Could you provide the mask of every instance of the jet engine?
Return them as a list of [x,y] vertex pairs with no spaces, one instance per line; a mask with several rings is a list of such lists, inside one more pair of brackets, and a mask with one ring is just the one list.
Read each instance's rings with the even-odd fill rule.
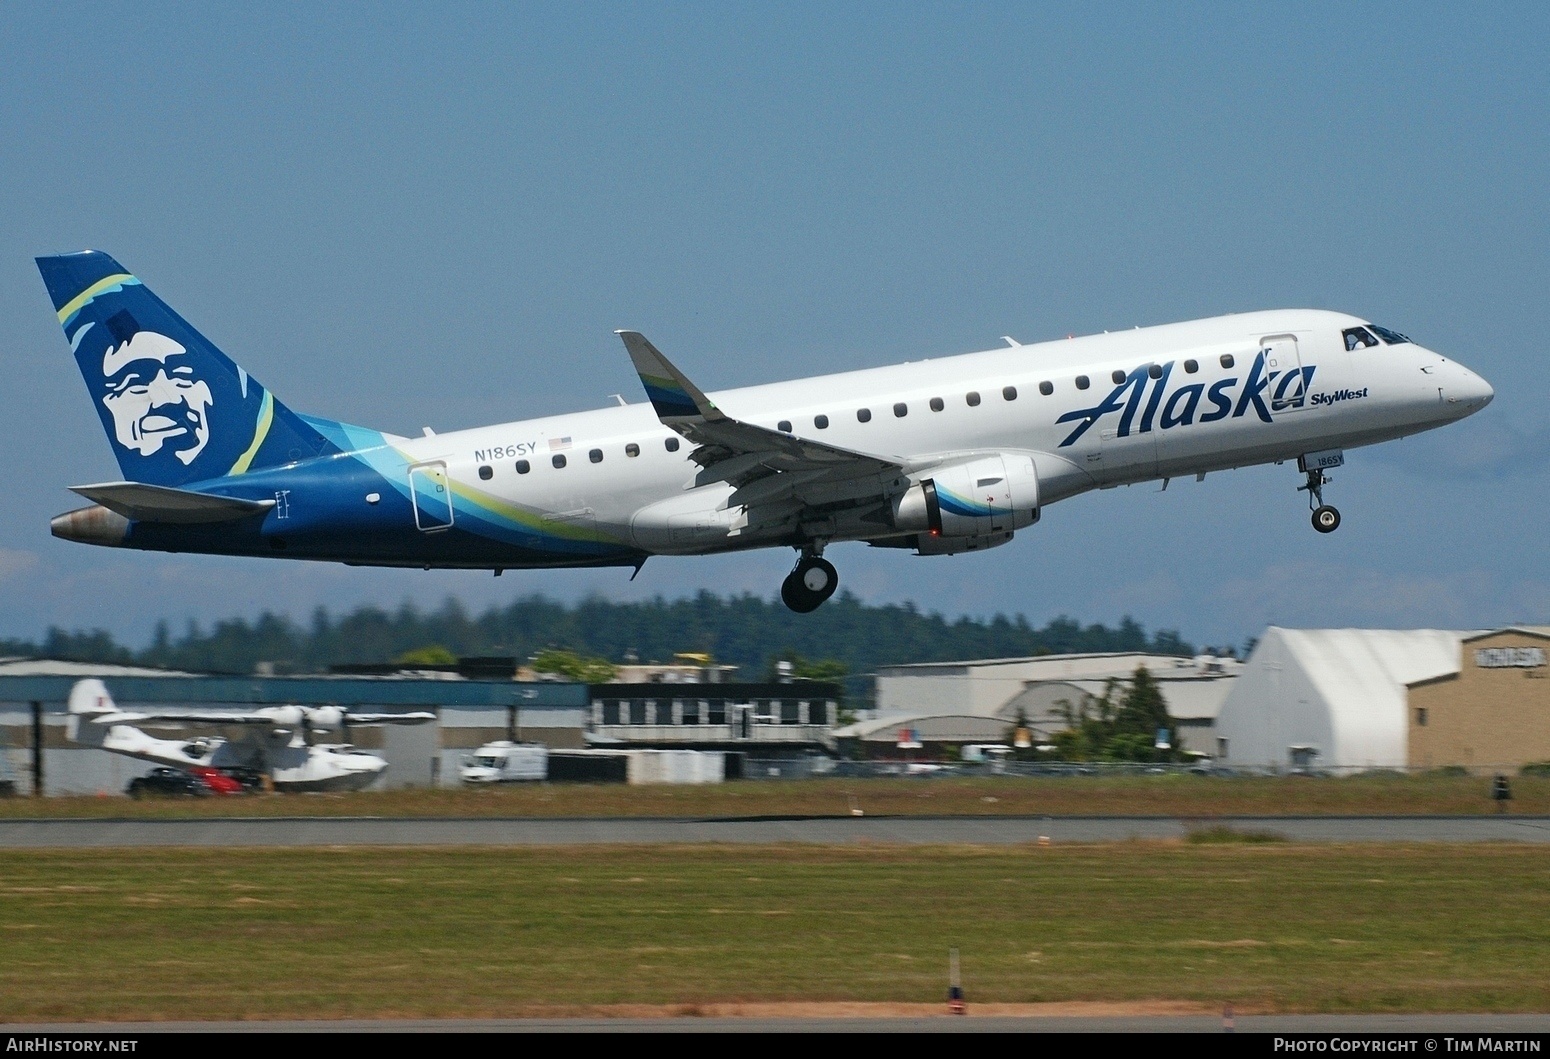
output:
[[894,501],[893,521],[898,529],[919,531],[915,548],[919,554],[952,554],[997,546],[1010,540],[1015,530],[1037,522],[1039,498],[1037,473],[1031,456],[1003,454],[964,460],[935,468]]

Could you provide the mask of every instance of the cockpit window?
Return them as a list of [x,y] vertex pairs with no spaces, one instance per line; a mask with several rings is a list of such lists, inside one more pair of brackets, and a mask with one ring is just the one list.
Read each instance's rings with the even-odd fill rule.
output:
[[1395,345],[1400,344],[1408,344],[1413,341],[1405,335],[1377,325],[1369,325],[1371,331],[1376,333],[1387,344]]
[[1375,347],[1379,345],[1378,339],[1365,327],[1353,327],[1343,331],[1345,347],[1349,352],[1368,347]]

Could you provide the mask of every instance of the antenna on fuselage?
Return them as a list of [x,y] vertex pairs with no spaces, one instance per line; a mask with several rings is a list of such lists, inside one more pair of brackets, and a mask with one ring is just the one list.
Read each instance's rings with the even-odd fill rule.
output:
[[1019,341],[1008,335],[1000,336],[1010,347],[1015,348],[1021,347],[1023,345]]

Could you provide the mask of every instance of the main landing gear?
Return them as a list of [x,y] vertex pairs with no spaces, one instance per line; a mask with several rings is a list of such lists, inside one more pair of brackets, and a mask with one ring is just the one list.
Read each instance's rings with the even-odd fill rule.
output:
[[1311,521],[1315,530],[1321,533],[1330,533],[1339,527],[1341,520],[1340,514],[1334,506],[1324,504],[1321,488],[1331,480],[1320,470],[1306,470],[1306,485],[1298,487],[1299,491],[1308,490],[1310,506],[1312,510]]
[[804,548],[792,572],[784,580],[781,589],[782,601],[793,611],[799,613],[810,613],[833,595],[838,585],[838,576],[835,567],[821,556],[821,546],[816,548]]

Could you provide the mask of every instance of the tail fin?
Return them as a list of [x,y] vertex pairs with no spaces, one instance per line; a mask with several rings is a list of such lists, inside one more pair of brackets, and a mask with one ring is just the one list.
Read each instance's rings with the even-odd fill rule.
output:
[[37,264],[126,480],[173,487],[321,455],[337,448],[265,389],[108,255],[93,250],[37,259]]
[[110,714],[120,712],[101,679],[90,678],[77,681],[72,687],[67,706],[68,714],[74,716],[89,716]]
[[72,687],[67,706],[68,716],[67,736],[71,741],[91,745],[101,745],[106,730],[100,725],[84,723],[119,711],[101,680],[92,678],[79,681]]

